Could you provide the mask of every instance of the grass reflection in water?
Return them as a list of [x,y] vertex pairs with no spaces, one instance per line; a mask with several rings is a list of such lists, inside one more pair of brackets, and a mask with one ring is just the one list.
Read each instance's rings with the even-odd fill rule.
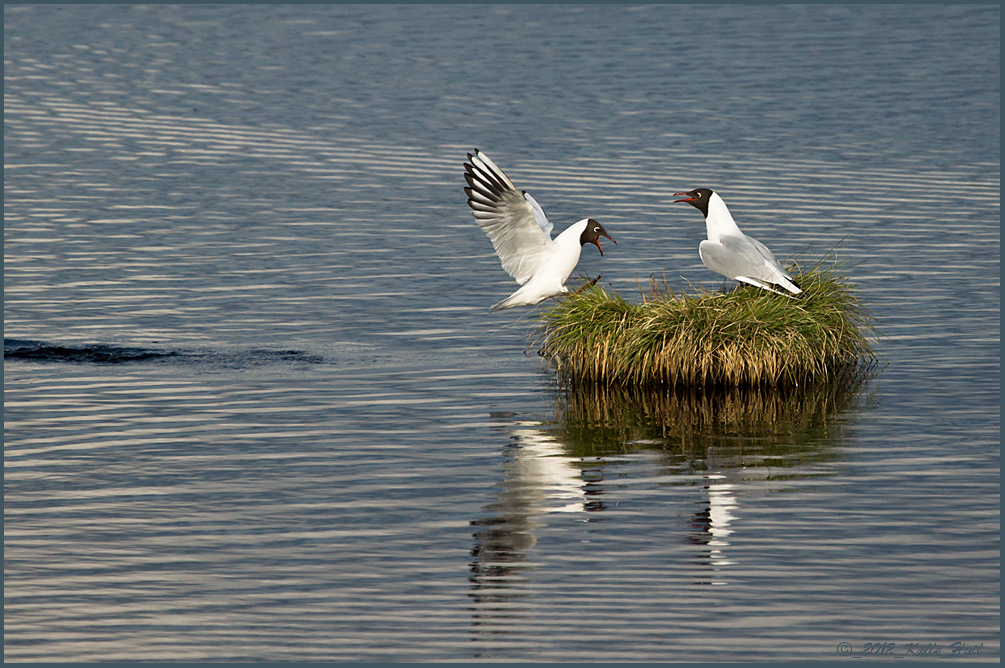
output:
[[791,466],[827,458],[826,451],[842,440],[845,423],[841,415],[862,399],[869,377],[856,376],[843,382],[784,388],[758,387],[680,388],[644,389],[584,383],[566,386],[559,392],[555,421],[561,432],[555,437],[565,445],[570,455],[580,457],[601,457],[642,450],[662,450],[680,464],[689,463],[699,469],[750,466]]

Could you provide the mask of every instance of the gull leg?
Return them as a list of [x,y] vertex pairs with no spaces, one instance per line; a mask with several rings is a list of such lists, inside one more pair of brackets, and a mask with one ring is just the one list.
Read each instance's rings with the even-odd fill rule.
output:
[[574,292],[573,294],[577,294],[586,288],[594,286],[600,279],[602,277],[602,273],[600,275],[588,283],[585,284]]

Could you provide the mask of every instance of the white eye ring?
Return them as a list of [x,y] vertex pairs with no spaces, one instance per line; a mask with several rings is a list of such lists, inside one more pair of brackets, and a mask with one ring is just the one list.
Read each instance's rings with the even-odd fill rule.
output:
[[695,197],[698,198],[700,198],[702,195],[702,193],[696,193]]

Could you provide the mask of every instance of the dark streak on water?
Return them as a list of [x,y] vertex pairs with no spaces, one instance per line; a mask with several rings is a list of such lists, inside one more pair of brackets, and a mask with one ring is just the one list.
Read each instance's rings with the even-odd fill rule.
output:
[[4,360],[30,360],[40,362],[101,364],[120,364],[132,362],[147,361],[179,356],[179,352],[129,347],[123,347],[98,344],[78,346],[63,346],[34,341],[27,341],[4,338]]
[[179,362],[197,362],[225,368],[240,368],[282,362],[310,364],[325,364],[323,357],[295,350],[276,351],[272,350],[252,349],[239,353],[225,353],[202,351],[188,351],[152,349],[102,344],[70,345],[59,345],[36,341],[29,341],[4,338],[4,359],[43,362],[81,364],[121,364],[152,361],[162,361],[169,358]]

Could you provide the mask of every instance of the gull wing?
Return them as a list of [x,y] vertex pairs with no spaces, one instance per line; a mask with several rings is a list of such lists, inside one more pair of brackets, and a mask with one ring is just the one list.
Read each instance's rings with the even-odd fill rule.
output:
[[776,274],[785,279],[791,278],[783,269],[771,251],[757,240],[745,235],[741,237],[727,236],[720,237],[720,242],[727,253],[728,258],[722,258],[736,274],[778,283]]
[[751,237],[746,237],[754,246],[771,267],[785,278],[791,280],[791,276],[784,270],[772,252],[763,244],[757,240]]
[[753,238],[747,237],[749,241],[753,243],[768,265],[768,272],[760,277],[773,284],[779,285],[791,293],[798,294],[802,292],[801,288],[792,282],[792,277],[782,266],[777,260],[772,252],[760,242]]
[[521,285],[527,282],[550,257],[555,246],[550,234],[553,227],[536,201],[528,194],[520,192],[505,174],[486,156],[476,149],[474,154],[467,154],[469,162],[465,162],[465,178],[469,186],[464,188],[470,206],[478,224],[490,238],[504,269]]
[[803,291],[791,281],[791,277],[780,265],[771,251],[757,240],[744,235],[743,237],[729,236],[720,237],[719,244],[704,240],[699,246],[699,254],[704,264],[710,269],[730,278],[754,285],[776,292],[768,284],[779,285],[795,295]]

